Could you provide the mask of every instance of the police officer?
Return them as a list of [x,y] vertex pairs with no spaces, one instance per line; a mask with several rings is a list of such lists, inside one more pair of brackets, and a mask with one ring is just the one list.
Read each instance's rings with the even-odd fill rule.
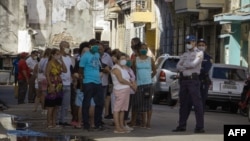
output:
[[196,133],[204,133],[204,117],[203,110],[202,101],[200,93],[200,82],[199,77],[201,66],[201,65],[203,58],[203,52],[196,48],[196,37],[192,35],[188,35],[185,40],[186,44],[186,52],[181,56],[179,61],[177,64],[177,68],[180,72],[180,85],[179,100],[180,104],[179,115],[179,123],[176,129],[173,130],[173,132],[181,132],[186,131],[186,127],[188,118],[192,108],[193,105],[194,107],[195,114],[196,120],[196,127],[194,131]]
[[201,38],[197,42],[197,46],[200,51],[203,51],[204,55],[203,62],[202,60],[202,65],[199,77],[201,82],[200,89],[201,96],[202,98],[203,106],[203,110],[205,110],[206,105],[206,101],[208,93],[208,88],[211,83],[211,81],[208,74],[210,69],[212,65],[212,58],[206,51],[207,45],[205,40]]

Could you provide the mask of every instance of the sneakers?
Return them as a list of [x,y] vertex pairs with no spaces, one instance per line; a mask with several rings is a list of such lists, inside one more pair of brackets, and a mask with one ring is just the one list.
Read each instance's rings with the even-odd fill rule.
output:
[[128,131],[133,131],[135,129],[131,127],[130,128],[127,124],[126,126],[125,124],[124,129]]

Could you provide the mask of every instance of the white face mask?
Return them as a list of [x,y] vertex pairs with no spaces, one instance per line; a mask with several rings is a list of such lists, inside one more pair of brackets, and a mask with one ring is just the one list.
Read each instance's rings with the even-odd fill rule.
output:
[[66,54],[69,54],[70,49],[69,48],[65,48],[64,50]]
[[125,66],[127,62],[126,60],[120,60],[120,65]]
[[186,44],[186,48],[188,49],[192,49],[193,48],[191,44]]
[[35,55],[33,59],[36,60],[37,60],[38,57],[36,56]]
[[205,51],[206,48],[203,46],[198,46],[198,49],[202,51]]

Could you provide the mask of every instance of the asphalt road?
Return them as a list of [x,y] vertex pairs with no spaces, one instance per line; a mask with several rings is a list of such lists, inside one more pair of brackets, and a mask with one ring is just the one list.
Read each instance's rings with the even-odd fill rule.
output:
[[[187,131],[182,133],[173,133],[172,130],[177,126],[178,118],[178,107],[172,108],[166,105],[153,105],[152,129],[144,129],[136,126],[133,132],[125,134],[114,134],[113,131],[112,120],[104,120],[107,131],[87,132],[80,129],[75,129],[71,127],[66,127],[62,129],[58,130],[51,130],[45,128],[46,116],[41,114],[40,112],[32,112],[33,104],[28,104],[16,105],[16,99],[14,99],[14,93],[13,87],[9,86],[0,86],[0,99],[8,104],[11,107],[7,110],[3,111],[5,113],[22,117],[24,117],[24,120],[31,124],[31,129],[44,133],[51,133],[61,135],[80,136],[84,136],[95,140],[102,141],[164,141],[169,140],[174,141],[178,141],[182,140],[187,141],[223,141],[223,133],[224,125],[235,124],[245,125],[250,123],[247,118],[239,114],[233,114],[219,110],[213,111],[205,111],[205,127],[206,133],[202,134],[194,134],[193,131],[195,127],[195,119],[194,112],[191,112],[188,122]],[[70,122],[70,113],[67,118]]]

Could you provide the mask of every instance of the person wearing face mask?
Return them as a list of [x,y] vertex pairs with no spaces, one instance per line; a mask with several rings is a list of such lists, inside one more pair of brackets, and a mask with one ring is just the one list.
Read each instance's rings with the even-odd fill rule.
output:
[[206,101],[208,93],[208,88],[211,83],[211,81],[208,74],[210,69],[211,69],[212,63],[212,57],[206,52],[207,46],[206,41],[202,38],[197,41],[198,49],[202,51],[203,51],[204,55],[203,61],[202,62],[201,69],[199,77],[201,82],[200,89],[200,91],[202,99],[203,105],[203,109],[205,110],[206,105]]
[[102,81],[104,100],[105,98],[104,103],[105,103],[104,106],[105,111],[104,116],[104,118],[107,118],[109,115],[110,96],[110,94],[108,97],[108,87],[109,83],[108,79],[110,74],[111,69],[113,66],[113,62],[111,57],[108,53],[104,52],[104,45],[103,43],[99,43],[100,63],[101,61],[102,66],[101,73],[102,71],[102,75],[101,79]]
[[[96,44],[92,45],[91,41],[90,43],[89,41],[90,47],[90,51],[85,52],[81,57],[80,60],[79,67],[80,67],[82,71],[81,75],[83,76],[83,81],[82,79],[83,85],[83,89],[84,97],[82,105],[83,116],[84,130],[90,131],[95,130],[103,130],[105,129],[102,124],[102,114],[103,110],[104,102],[103,90],[101,82],[101,74],[100,70],[101,66],[99,59],[100,57],[99,50],[99,46]],[[93,130],[90,125],[89,120],[90,113],[89,115],[89,110],[92,97],[93,99],[95,104],[94,121],[95,126]]]
[[133,68],[136,75],[136,82],[138,86],[138,88],[136,94],[133,99],[132,104],[132,113],[131,126],[135,126],[136,121],[138,113],[142,113],[142,122],[140,126],[143,128],[151,129],[152,104],[152,92],[153,88],[152,83],[152,79],[156,72],[155,62],[154,61],[152,57],[147,56],[148,48],[146,44],[142,43],[140,47],[137,51],[139,54],[139,56],[137,56],[133,65]]
[[124,112],[127,111],[128,111],[130,94],[130,88],[133,88],[131,89],[136,90],[136,86],[134,82],[132,81],[130,81],[130,76],[127,70],[127,65],[126,67],[127,61],[126,54],[116,55],[117,61],[117,62],[113,67],[111,71],[111,75],[113,83],[113,92],[115,97],[113,113],[115,125],[114,133],[127,133],[131,131],[126,129],[124,125]]
[[29,56],[26,60],[26,62],[30,70],[29,88],[28,91],[28,102],[30,103],[34,103],[36,94],[35,83],[36,75],[34,75],[34,72],[33,74],[35,66],[38,64],[37,57],[38,59],[37,55],[38,57],[38,51],[34,50],[33,52],[32,50],[30,57]]
[[64,126],[70,126],[70,125],[66,120],[67,115],[68,111],[69,106],[70,108],[71,90],[71,80],[72,82],[71,73],[71,69],[69,69],[73,66],[71,57],[70,56],[70,46],[69,42],[65,41],[61,41],[59,45],[61,56],[62,59],[58,61],[61,63],[64,63],[67,69],[67,71],[60,74],[63,84],[63,91],[62,104],[59,108],[58,113],[58,120],[57,124]]
[[194,35],[190,35],[188,36],[187,36],[185,41],[187,50],[186,51],[183,55],[182,54],[179,61],[177,64],[177,68],[180,73],[180,82],[179,100],[180,104],[178,125],[176,129],[172,130],[174,132],[182,132],[186,131],[187,121],[192,108],[193,105],[194,107],[195,114],[196,120],[196,126],[194,130],[194,133],[203,133],[205,132],[204,127],[204,116],[201,96],[200,91],[200,83],[199,76],[201,68],[201,64],[203,59],[203,52],[199,50],[196,46],[196,38]]
[[63,61],[59,50],[57,49],[52,49],[50,54],[49,57],[46,69],[46,77],[48,86],[47,90],[47,94],[45,97],[45,105],[44,105],[47,109],[47,128],[51,129],[54,128],[61,128],[61,126],[56,125],[56,121],[58,109],[62,104],[63,96],[64,95],[63,90],[63,82],[61,77],[61,73],[65,73],[67,72],[67,68]]

